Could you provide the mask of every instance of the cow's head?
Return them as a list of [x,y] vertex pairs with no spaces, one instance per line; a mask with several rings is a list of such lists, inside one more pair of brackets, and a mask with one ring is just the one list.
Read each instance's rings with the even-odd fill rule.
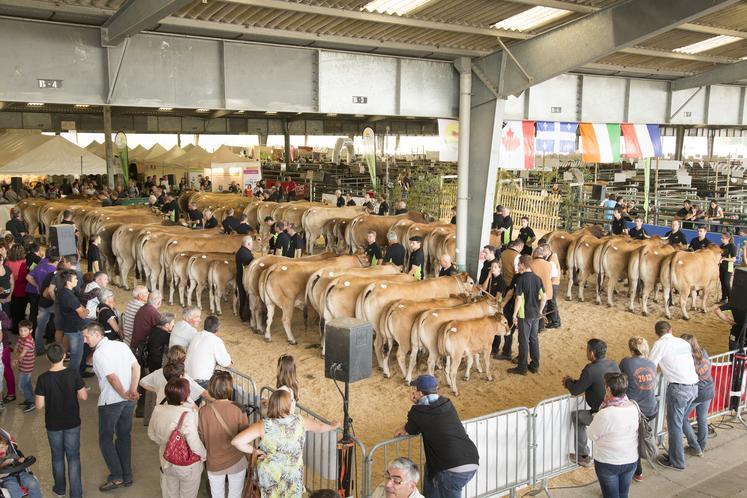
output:
[[460,293],[465,293],[475,297],[479,296],[481,293],[481,289],[476,284],[474,280],[468,273],[464,272],[457,275],[456,276],[457,281],[459,286]]

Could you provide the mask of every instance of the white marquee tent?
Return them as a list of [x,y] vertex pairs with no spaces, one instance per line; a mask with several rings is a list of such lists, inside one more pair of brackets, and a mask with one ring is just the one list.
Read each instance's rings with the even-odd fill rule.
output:
[[0,135],[0,175],[17,176],[28,175],[33,176],[56,175],[106,174],[106,163],[103,159],[90,152],[59,136],[50,136],[38,134],[24,134],[8,133]]

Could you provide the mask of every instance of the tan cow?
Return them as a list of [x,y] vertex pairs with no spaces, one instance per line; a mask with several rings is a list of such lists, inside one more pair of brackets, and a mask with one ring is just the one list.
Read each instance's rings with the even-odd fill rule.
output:
[[296,306],[305,306],[304,293],[307,281],[310,275],[319,269],[331,267],[338,268],[347,266],[352,267],[362,267],[363,261],[358,256],[341,256],[321,261],[305,261],[299,260],[277,263],[268,268],[260,277],[259,286],[259,294],[267,310],[267,320],[264,338],[266,342],[271,342],[271,327],[276,307],[282,311],[282,324],[285,330],[289,343],[295,345],[296,341],[291,328],[292,313]]
[[452,257],[452,261],[456,260],[455,248],[456,234],[455,236],[456,225],[440,225],[426,235],[423,243],[424,253],[428,255],[428,259],[426,263],[434,276],[438,276],[439,266],[439,258],[444,254],[448,254]]
[[421,300],[402,299],[395,301],[388,306],[383,315],[382,324],[383,334],[386,338],[387,344],[384,353],[383,371],[386,378],[391,377],[388,360],[395,341],[398,346],[396,358],[403,377],[407,376],[406,358],[411,348],[411,331],[416,318],[423,312],[429,309],[451,307],[465,304],[468,299],[467,295]]
[[493,380],[490,370],[490,358],[493,340],[495,336],[505,336],[510,330],[506,319],[500,312],[494,315],[476,319],[451,321],[444,325],[440,334],[439,347],[439,353],[447,358],[445,372],[447,382],[451,387],[454,394],[459,395],[457,384],[457,374],[462,358],[466,355],[467,363],[464,381],[469,380],[473,359],[477,362],[478,370],[480,366],[479,359],[481,354],[483,356],[488,382]]
[[626,236],[620,236],[623,238],[618,238],[610,239],[602,245],[601,253],[599,256],[599,267],[596,290],[596,300],[597,304],[601,304],[600,289],[606,279],[607,302],[608,308],[613,306],[612,298],[618,282],[622,279],[628,276],[629,263],[631,258],[638,254],[638,250],[643,247],[656,247],[665,244],[660,238],[639,240],[631,239]]
[[[129,277],[130,271],[134,271],[138,265],[137,246],[137,242],[141,233],[145,230],[161,226],[159,224],[131,224],[122,224],[112,235],[112,251],[115,255],[119,271],[120,285],[129,290]],[[134,285],[137,285],[137,278],[134,278]],[[145,279],[144,275],[141,274],[141,278]]]
[[381,247],[387,244],[387,234],[391,227],[403,218],[417,222],[423,222],[424,218],[422,214],[414,211],[409,211],[403,215],[393,216],[384,216],[363,214],[355,217],[348,224],[345,231],[345,240],[348,250],[351,254],[363,248],[368,244],[366,239],[368,231],[373,230],[376,234],[376,241]]
[[600,239],[593,235],[588,234],[584,234],[573,242],[568,249],[566,259],[569,273],[567,295],[567,300],[572,300],[572,290],[574,284],[578,285],[578,293],[579,301],[584,302],[584,288],[588,279],[596,273],[594,265],[595,258],[594,257],[596,249],[609,239],[607,237]]
[[[210,266],[213,262],[226,260],[226,254],[206,253],[198,252],[189,258],[188,266],[189,286],[187,290],[187,306],[192,306],[192,293],[195,292],[195,305],[202,309],[202,292],[207,288],[210,290],[209,276]],[[214,311],[212,299],[211,298],[209,304],[212,313]]]
[[568,265],[567,258],[568,252],[574,242],[580,237],[587,234],[593,235],[600,239],[604,234],[602,227],[597,225],[592,225],[573,232],[569,232],[562,230],[553,231],[545,235],[542,239],[549,244],[553,252],[557,255],[560,265],[560,271],[564,272],[568,270]]
[[654,291],[654,301],[658,303],[657,294],[657,287],[661,287],[660,276],[662,262],[671,254],[676,251],[675,247],[668,244],[656,247],[648,246],[642,247],[632,254],[628,266],[628,279],[630,286],[630,301],[629,308],[631,312],[635,311],[634,302],[638,294],[639,284],[641,288],[641,294],[642,316],[648,316],[648,296]]
[[664,291],[665,316],[671,320],[671,313],[669,307],[669,299],[671,291],[675,290],[679,293],[680,305],[684,319],[689,320],[687,309],[688,298],[692,292],[693,309],[697,309],[696,303],[697,291],[702,291],[702,300],[701,305],[703,313],[707,312],[706,304],[710,293],[719,281],[719,274],[718,267],[721,256],[721,249],[717,244],[712,244],[707,247],[694,252],[682,251],[677,251],[673,253],[664,260],[661,267],[660,276]]
[[367,285],[361,292],[356,303],[355,317],[369,321],[376,332],[374,348],[379,365],[383,370],[383,350],[386,339],[382,333],[381,319],[386,308],[393,302],[400,299],[410,299],[414,296],[424,299],[443,298],[453,295],[478,293],[474,280],[466,273],[457,275],[404,283],[390,282],[373,282]]
[[440,333],[446,323],[455,320],[467,320],[481,318],[499,313],[502,309],[500,302],[490,296],[484,296],[476,302],[455,307],[437,308],[422,312],[416,319],[411,330],[411,349],[409,365],[406,380],[410,382],[416,367],[418,351],[422,349],[428,352],[427,365],[429,374],[434,375],[437,362],[440,357],[438,344]]
[[307,210],[303,213],[301,225],[306,236],[306,251],[309,255],[313,253],[313,247],[317,240],[322,234],[322,228],[328,220],[334,218],[347,219],[351,219],[363,213],[366,208],[362,206],[352,206],[348,207],[313,207]]
[[222,309],[221,302],[228,289],[230,289],[233,313],[237,316],[238,296],[236,285],[236,265],[234,259],[223,257],[212,262],[209,268],[208,281],[210,292],[211,306],[210,304],[211,311],[218,315],[222,315]]
[[189,262],[192,256],[199,255],[199,253],[188,251],[178,253],[174,255],[171,266],[171,278],[169,298],[169,304],[173,306],[173,295],[178,288],[179,303],[182,307],[186,307],[186,293],[189,286]]

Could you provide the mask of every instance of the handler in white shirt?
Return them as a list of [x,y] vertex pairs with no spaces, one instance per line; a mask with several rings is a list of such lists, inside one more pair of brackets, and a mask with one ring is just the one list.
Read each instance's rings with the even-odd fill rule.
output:
[[131,460],[131,438],[132,420],[136,403],[139,398],[137,387],[140,376],[140,367],[130,348],[124,342],[107,340],[100,324],[92,322],[83,329],[84,341],[94,350],[93,359],[93,369],[99,381],[100,393],[98,401],[99,423],[99,446],[110,473],[105,483],[99,487],[99,491],[107,491],[133,483]]
[[658,462],[663,466],[676,470],[684,470],[685,464],[683,438],[683,424],[688,423],[686,410],[697,395],[697,384],[699,379],[692,358],[692,349],[688,342],[678,337],[673,336],[671,325],[665,321],[658,321],[655,326],[655,332],[659,338],[654,345],[649,356],[650,360],[661,369],[668,382],[666,394],[667,425],[668,429],[669,454],[661,456]]
[[183,312],[182,319],[175,324],[170,334],[169,348],[178,345],[183,347],[187,350],[192,339],[197,333],[197,327],[199,327],[201,322],[201,310],[196,306],[184,308]]
[[231,365],[231,358],[227,351],[223,342],[218,336],[220,322],[217,316],[210,315],[205,318],[203,331],[197,333],[190,343],[185,363],[185,372],[201,386],[206,389],[215,369],[216,365],[227,367]]

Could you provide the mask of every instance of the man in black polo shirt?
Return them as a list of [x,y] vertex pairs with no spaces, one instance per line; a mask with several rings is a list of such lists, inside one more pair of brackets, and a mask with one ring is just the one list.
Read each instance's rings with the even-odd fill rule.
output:
[[407,272],[418,280],[422,280],[425,275],[425,262],[422,247],[423,238],[419,236],[414,236],[409,239],[410,245],[410,255]]
[[350,193],[347,193],[345,196],[346,202],[346,206],[356,206],[356,202],[352,199],[352,197]]
[[398,242],[397,235],[390,231],[387,235],[388,245],[384,257],[384,263],[389,263],[390,262],[401,268],[403,267],[406,254],[406,250],[402,244]]
[[269,227],[268,252],[270,254],[274,254],[275,250],[275,245],[278,234],[276,229],[276,225],[274,219],[270,216],[266,216],[263,221],[267,227]]
[[618,209],[613,210],[613,218],[611,222],[611,231],[613,235],[621,235],[627,231],[626,225],[626,221],[622,218],[622,212]]
[[242,244],[235,256],[236,268],[236,283],[239,299],[239,316],[242,321],[247,321],[249,317],[248,305],[246,292],[243,283],[243,274],[245,267],[251,263],[254,258],[252,251],[253,245],[253,237],[247,236],[242,239]]
[[683,220],[690,216],[691,212],[691,204],[689,200],[685,200],[684,202],[683,200],[683,207],[676,212],[675,217],[678,219]]
[[605,342],[599,339],[592,338],[587,343],[587,358],[590,362],[584,367],[578,380],[565,376],[562,381],[564,387],[574,396],[585,394],[585,399],[591,410],[580,410],[572,414],[572,419],[577,429],[577,452],[569,457],[574,461],[578,455],[578,464],[587,468],[592,464],[586,431],[592,420],[594,415],[599,409],[605,397],[606,387],[604,377],[606,373],[620,373],[619,366],[613,361],[606,358],[607,346]]
[[338,191],[335,191],[336,201],[336,206],[339,207],[344,207],[345,205],[345,200],[340,190],[336,190]]
[[664,238],[668,240],[669,244],[674,245],[680,244],[683,245],[687,245],[687,241],[685,235],[681,232],[680,227],[680,222],[677,220],[672,220],[672,229],[666,233]]
[[209,229],[216,228],[218,224],[217,220],[213,214],[212,210],[206,208],[204,215],[204,220],[203,224],[205,229]]
[[495,248],[491,245],[487,245],[483,247],[482,252],[484,259],[483,265],[480,272],[478,282],[481,285],[483,285],[487,279],[489,275],[490,271],[491,262],[497,258]]
[[289,242],[288,254],[282,254],[289,257],[296,258],[301,257],[301,253],[304,247],[303,238],[298,232],[297,234],[296,225],[293,223],[289,223],[287,226],[287,235],[289,236],[290,244]]
[[230,234],[236,231],[239,225],[239,221],[234,215],[234,208],[229,208],[226,212],[227,216],[225,218],[222,223],[223,231],[224,234]]
[[453,263],[450,254],[442,254],[439,259],[440,267],[438,277],[451,276],[458,274],[456,266]]
[[[532,256],[522,255],[519,259],[519,271],[520,275],[517,279],[514,290],[515,299],[514,310],[514,321],[517,325],[519,336],[519,349],[518,366],[508,369],[508,373],[527,375],[527,371],[538,373],[540,356],[538,339],[539,323],[546,301],[542,280],[531,269]],[[528,365],[528,356],[532,358]]]
[[635,225],[633,228],[629,229],[628,233],[631,238],[637,240],[641,240],[646,239],[651,237],[645,232],[643,225],[643,220],[640,216],[636,216],[634,221]]
[[421,434],[426,459],[424,477],[424,497],[450,497],[461,496],[462,490],[473,478],[479,467],[479,454],[477,448],[467,434],[451,401],[437,394],[438,384],[436,378],[430,375],[422,375],[410,384],[415,389],[409,395],[414,406],[408,412],[406,424],[394,436],[415,435]]
[[378,215],[383,216],[385,216],[389,214],[389,205],[387,201],[387,197],[386,194],[380,194],[378,211]]
[[187,214],[188,214],[190,227],[196,229],[203,228],[204,224],[204,218],[203,214],[197,207],[196,203],[190,203],[189,208]]
[[176,200],[170,192],[166,197],[165,201],[161,209],[162,214],[168,219],[175,223],[179,222],[179,211],[178,204]]
[[56,311],[60,314],[59,321],[61,330],[68,339],[70,350],[70,361],[67,368],[78,371],[82,374],[85,370],[84,352],[82,331],[84,320],[88,314],[87,309],[81,305],[73,290],[78,285],[78,276],[74,270],[65,270],[59,275],[63,285],[56,293]]
[[501,233],[500,232],[501,240],[501,244],[502,248],[506,248],[513,238],[512,234],[513,228],[513,222],[511,217],[509,208],[505,207],[502,207],[502,212],[503,218],[502,225],[498,229]]
[[705,226],[700,225],[697,229],[697,237],[693,239],[690,243],[689,248],[690,251],[696,251],[708,247],[711,243],[706,237],[706,230]]
[[450,224],[455,225],[456,225],[457,221],[457,212],[456,207],[452,207],[451,210],[451,215]]
[[23,234],[25,236],[28,232],[26,225],[20,218],[20,212],[16,209],[10,209],[10,218],[8,222],[6,222],[6,230],[10,231],[14,238],[17,243],[22,243]]
[[277,222],[276,224],[277,236],[275,240],[274,249],[276,255],[281,255],[289,257],[291,240],[289,234],[285,230],[285,226],[283,222]]
[[240,218],[240,222],[236,228],[236,233],[241,235],[245,235],[249,234],[252,230],[251,226],[247,222],[247,216],[243,213]]
[[491,225],[491,229],[497,230],[503,226],[503,206],[497,205],[493,214],[493,219]]
[[370,229],[367,233],[367,244],[364,250],[365,253],[371,266],[375,266],[381,263],[382,259],[382,254],[381,249],[376,242],[377,233]]

